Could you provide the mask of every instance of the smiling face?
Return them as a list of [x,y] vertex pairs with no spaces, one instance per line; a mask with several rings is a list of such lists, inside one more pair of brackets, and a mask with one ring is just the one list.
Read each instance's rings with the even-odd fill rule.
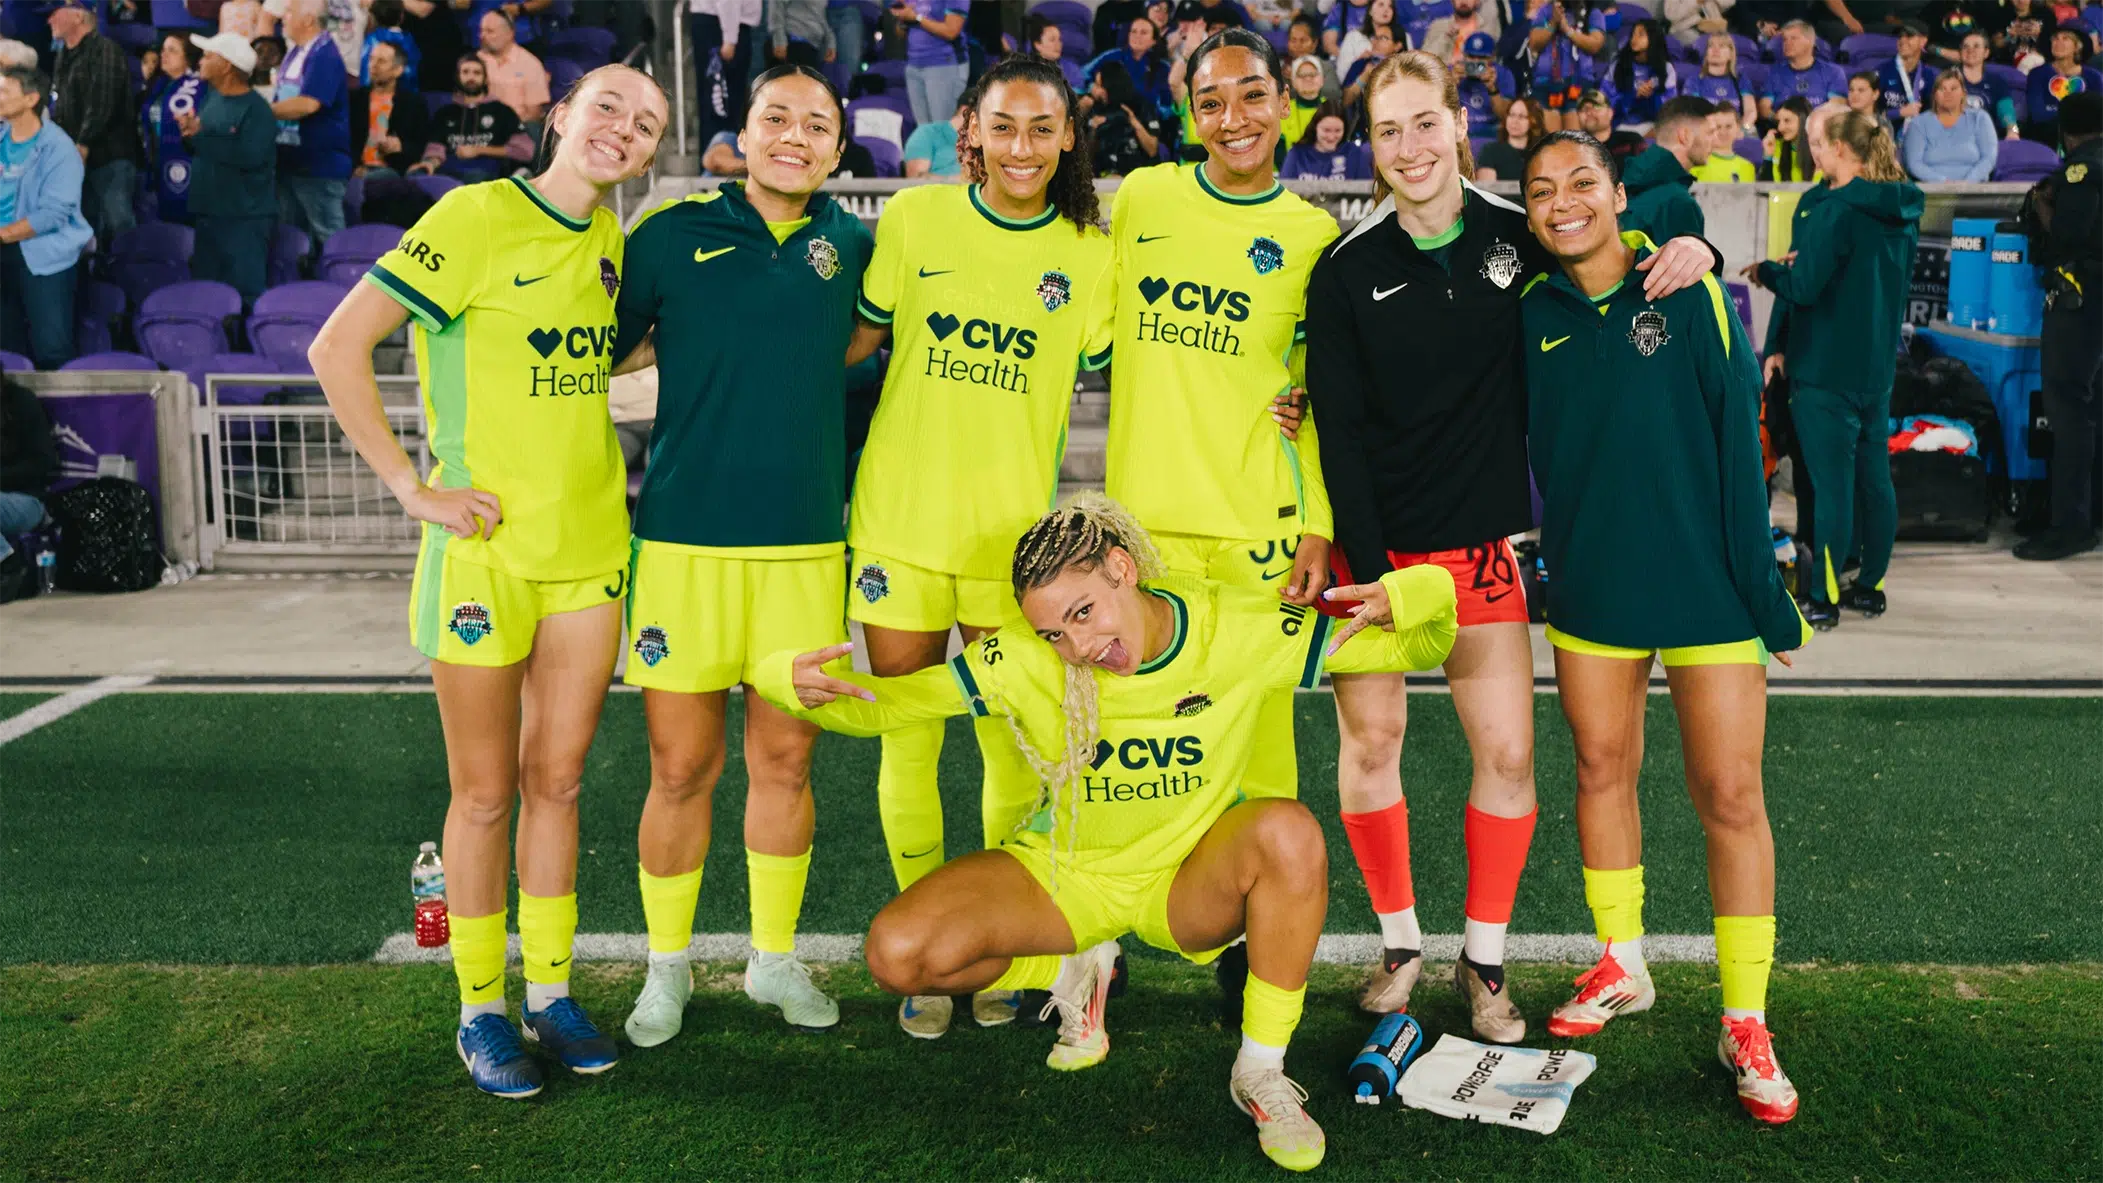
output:
[[556,161],[569,164],[597,186],[608,187],[641,175],[652,163],[669,110],[662,92],[645,76],[627,67],[598,71],[556,108],[552,122],[561,139]]
[[1056,173],[1061,153],[1073,149],[1076,132],[1061,95],[1044,83],[1015,80],[994,83],[981,99],[968,134],[968,143],[983,152],[988,184],[1000,190],[1012,203],[1029,204],[1038,200]]
[[1271,166],[1287,99],[1262,58],[1252,50],[1230,45],[1205,54],[1190,85],[1193,121],[1210,158],[1232,176],[1248,177],[1267,171]]
[[1049,583],[1025,592],[1019,604],[1032,629],[1069,664],[1096,667],[1118,676],[1131,676],[1145,659],[1146,637],[1145,593],[1137,585],[1137,566],[1127,551],[1112,546],[1100,566],[1090,569],[1072,565]]
[[1325,153],[1335,152],[1343,139],[1345,128],[1343,120],[1336,115],[1324,115],[1315,125],[1315,144],[1318,150]]
[[2073,29],[2067,28],[2055,31],[2050,42],[2052,59],[2055,64],[2071,65],[2079,60],[2082,43],[2082,34]]
[[822,82],[800,75],[788,75],[772,80],[753,95],[747,123],[738,136],[751,182],[784,196],[803,196],[816,191],[838,163],[841,150],[841,112]]
[[1967,70],[1977,71],[1986,62],[1988,54],[1988,45],[1986,37],[1981,33],[1973,32],[1965,36],[1960,47],[1960,61]]
[[1525,183],[1527,220],[1536,237],[1559,259],[1582,259],[1618,241],[1618,216],[1626,207],[1625,191],[1613,180],[1593,150],[1578,144],[1557,141],[1535,155],[1529,163]]
[[1875,108],[1880,92],[1873,82],[1867,79],[1857,77],[1850,80],[1846,103],[1853,110],[1868,112]]
[[1436,200],[1453,189],[1458,177],[1458,137],[1464,133],[1464,124],[1457,125],[1453,113],[1445,105],[1441,89],[1429,82],[1405,74],[1392,83],[1379,88],[1368,101],[1375,169],[1401,202],[1419,205]]
[[1288,30],[1287,54],[1294,58],[1315,54],[1317,46],[1309,25],[1303,22],[1296,22]]
[[1133,20],[1126,33],[1125,45],[1128,52],[1135,59],[1143,57],[1153,49],[1157,39],[1156,28],[1152,22],[1142,17]]
[[1900,33],[1896,40],[1898,56],[1905,61],[1916,61],[1924,52],[1927,42],[1926,34],[1908,30]]
[[1323,85],[1323,73],[1318,63],[1303,61],[1295,64],[1291,76],[1292,87],[1294,94],[1304,101],[1312,102],[1317,100]]
[[1595,103],[1580,107],[1578,114],[1579,128],[1602,142],[1611,134],[1613,125],[1613,112],[1611,106]]
[[1777,109],[1775,113],[1775,133],[1778,139],[1787,141],[1797,139],[1801,129],[1801,121],[1796,112],[1785,109]]

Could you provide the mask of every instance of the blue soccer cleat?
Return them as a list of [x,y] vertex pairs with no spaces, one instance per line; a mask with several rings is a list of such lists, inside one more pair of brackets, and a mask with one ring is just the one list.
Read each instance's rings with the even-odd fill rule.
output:
[[510,1099],[523,1099],[536,1095],[543,1088],[543,1076],[539,1065],[526,1053],[517,1030],[504,1015],[482,1014],[456,1032],[456,1047],[476,1088],[495,1096]]
[[617,1063],[618,1056],[614,1041],[601,1033],[572,999],[566,997],[555,1000],[543,1011],[523,1013],[525,1038],[540,1043],[556,1055],[564,1065],[579,1074],[595,1074],[608,1070]]

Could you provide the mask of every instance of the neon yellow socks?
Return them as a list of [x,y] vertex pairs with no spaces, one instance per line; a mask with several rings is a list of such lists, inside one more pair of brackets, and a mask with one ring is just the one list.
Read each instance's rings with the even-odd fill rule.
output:
[[698,867],[689,873],[660,877],[650,873],[638,863],[638,879],[649,939],[649,948],[653,958],[686,954],[692,942],[692,929],[704,868]]
[[503,1014],[505,1010],[504,972],[507,946],[506,913],[501,910],[494,914],[478,917],[451,916],[449,944],[463,1011],[463,1025],[477,1013]]
[[810,850],[794,856],[770,855],[748,849],[746,853],[748,876],[752,944],[757,951],[765,953],[793,954],[795,938],[810,865]]
[[1282,1067],[1284,1053],[1302,1016],[1305,986],[1287,990],[1264,981],[1252,973],[1247,977],[1244,989],[1242,1028],[1243,1039],[1238,1061],[1251,1061]]
[[943,820],[937,772],[944,736],[944,723],[939,720],[885,733],[881,739],[881,760],[877,784],[878,813],[898,888],[902,891],[945,861]]
[[1724,1013],[1729,1018],[1764,1018],[1766,992],[1772,964],[1776,929],[1774,916],[1716,916],[1713,922]]
[[985,989],[992,990],[1050,989],[1058,978],[1064,958],[1058,955],[1034,955],[1013,958],[1007,970]]
[[536,1012],[542,1010],[553,1000],[567,996],[577,918],[577,904],[574,892],[558,897],[532,896],[520,890],[518,920],[523,965],[527,988],[526,1010]]

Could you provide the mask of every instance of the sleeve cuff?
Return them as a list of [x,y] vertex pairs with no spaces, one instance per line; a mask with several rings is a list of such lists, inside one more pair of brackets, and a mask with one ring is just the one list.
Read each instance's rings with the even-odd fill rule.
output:
[[972,715],[978,718],[990,717],[990,712],[985,703],[983,695],[968,664],[968,654],[960,654],[950,660],[949,667],[958,687],[960,694],[968,704]]
[[1088,371],[1099,371],[1111,362],[1113,347],[1105,347],[1100,353],[1083,355],[1082,368]]
[[441,332],[456,318],[437,303],[380,264],[374,263],[364,278],[406,308],[419,324],[431,332]]
[[892,312],[878,307],[863,294],[858,293],[856,301],[857,314],[863,319],[876,324],[888,325],[892,322],[893,316]]

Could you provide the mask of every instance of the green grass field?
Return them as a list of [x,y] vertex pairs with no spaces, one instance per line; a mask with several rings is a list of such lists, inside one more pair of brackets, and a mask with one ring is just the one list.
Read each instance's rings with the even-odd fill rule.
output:
[[[714,966],[674,1044],[632,1054],[607,1078],[557,1080],[538,1102],[508,1105],[470,1093],[450,1048],[452,981],[445,967],[370,964],[383,939],[410,926],[405,873],[418,841],[438,836],[447,797],[435,708],[425,694],[125,694],[104,699],[1,749],[0,1038],[17,1065],[0,1083],[0,1178],[329,1178],[689,1174],[707,1177],[1175,1178],[1276,1177],[1223,1093],[1234,1037],[1221,1029],[1210,974],[1156,958],[1138,962],[1133,992],[1112,1007],[1112,1063],[1072,1078],[1042,1068],[1046,1031],[959,1029],[935,1045],[908,1040],[859,965],[823,969],[847,1017],[831,1036],[795,1036],[736,992],[734,966]],[[1713,970],[1660,966],[1661,1005],[1586,1044],[1601,1064],[1552,1138],[1347,1103],[1341,1072],[1368,1025],[1349,1008],[1355,970],[1318,966],[1291,1066],[1332,1135],[1324,1174],[1345,1178],[1595,1175],[1658,1178],[2094,1177],[2103,1174],[2093,1016],[2103,1009],[2103,926],[2094,889],[2103,834],[2103,765],[2085,750],[2103,730],[2103,701],[2082,699],[1783,697],[1771,703],[1767,783],[1780,863],[1778,971],[1770,1003],[1783,1060],[1805,1095],[1803,1117],[1780,1131],[1752,1127],[1713,1060]],[[821,821],[804,930],[859,933],[891,890],[873,802],[876,743],[827,737],[813,774]],[[633,831],[648,772],[639,699],[613,697],[586,778],[579,891],[583,931],[639,932]],[[1427,931],[1458,931],[1467,755],[1448,698],[1415,696],[1405,774],[1412,803],[1416,880]],[[1706,933],[1709,920],[1699,830],[1685,799],[1669,705],[1654,698],[1644,792],[1651,931]],[[1588,932],[1571,821],[1571,748],[1552,697],[1540,699],[1541,822],[1515,918],[1516,932]],[[1331,829],[1331,933],[1371,932],[1374,923],[1334,818],[1335,720],[1325,695],[1300,696],[1303,796]],[[741,770],[733,744],[697,928],[742,930]],[[951,730],[943,768],[952,855],[977,846],[976,750],[961,723]],[[640,981],[632,965],[582,966],[577,994],[612,1029]],[[1572,966],[1515,966],[1513,992],[1536,1026],[1565,989]],[[1466,1030],[1450,986],[1427,979],[1416,1009],[1432,1033]],[[0,695],[1,718],[44,696]]]

